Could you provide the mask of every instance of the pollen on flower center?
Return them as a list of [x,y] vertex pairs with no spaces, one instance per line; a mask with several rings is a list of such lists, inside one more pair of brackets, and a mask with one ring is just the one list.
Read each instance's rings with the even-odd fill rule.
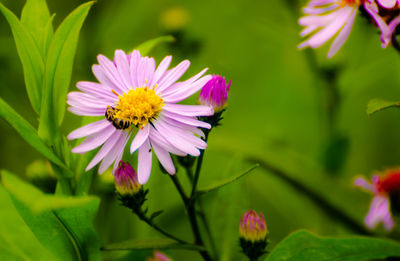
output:
[[164,104],[163,99],[157,95],[153,89],[149,89],[148,86],[129,90],[129,92],[119,96],[119,100],[115,108],[114,118],[123,120],[128,121],[133,124],[141,128],[145,126],[150,120],[157,117],[161,111]]
[[352,5],[357,6],[361,5],[361,0],[343,0],[341,3],[342,6],[348,5]]

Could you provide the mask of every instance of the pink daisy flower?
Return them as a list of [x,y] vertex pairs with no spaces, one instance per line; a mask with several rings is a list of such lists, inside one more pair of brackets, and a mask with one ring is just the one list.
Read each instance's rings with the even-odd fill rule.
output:
[[388,47],[391,42],[392,36],[395,30],[400,23],[400,9],[398,5],[400,4],[400,0],[376,0],[378,1],[370,0],[366,0],[364,3],[364,8],[370,15],[374,20],[381,32],[381,36],[382,46],[384,48]]
[[306,47],[316,48],[319,47],[336,35],[337,35],[330,48],[328,53],[328,57],[332,57],[342,46],[347,39],[354,23],[356,13],[358,8],[361,4],[361,0],[311,0],[306,7],[303,8],[303,12],[307,15],[299,19],[299,24],[306,27],[299,33],[303,37],[313,33],[315,33],[298,46],[299,50]]
[[138,177],[139,183],[143,184],[147,182],[151,172],[152,156],[152,150],[166,171],[171,174],[175,174],[175,168],[171,158],[170,153],[181,156],[190,155],[199,157],[201,149],[205,149],[207,145],[201,138],[204,134],[199,128],[211,128],[210,124],[197,120],[197,116],[209,116],[213,114],[213,109],[209,106],[176,104],[198,91],[213,77],[209,75],[203,76],[207,68],[191,78],[181,82],[176,82],[186,71],[191,63],[186,59],[175,67],[168,70],[172,57],[166,56],[157,67],[154,59],[150,57],[142,57],[137,49],[129,54],[117,49],[113,62],[102,55],[98,56],[99,65],[93,65],[92,70],[99,83],[91,82],[77,82],[77,88],[82,92],[70,92],[67,97],[68,109],[75,114],[85,116],[101,116],[105,118],[75,130],[67,136],[69,140],[87,137],[80,145],[71,150],[75,153],[85,153],[101,146],[101,148],[86,168],[86,172],[101,162],[98,173],[102,174],[114,161],[113,173],[118,166],[123,154],[124,149],[131,136],[134,136],[129,148],[131,153],[138,151]]
[[400,206],[400,169],[396,169],[392,170],[388,170],[382,175],[374,175],[370,183],[362,177],[355,179],[355,185],[364,189],[374,194],[371,204],[370,209],[365,219],[365,223],[368,227],[372,229],[376,227],[379,223],[383,223],[386,230],[391,230],[394,226],[394,222],[392,216],[392,212],[399,212]]

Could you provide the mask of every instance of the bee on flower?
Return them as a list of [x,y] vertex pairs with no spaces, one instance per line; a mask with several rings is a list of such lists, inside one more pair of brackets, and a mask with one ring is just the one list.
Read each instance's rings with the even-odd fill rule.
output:
[[154,59],[150,57],[144,57],[136,50],[129,54],[117,49],[113,62],[101,54],[97,57],[99,64],[92,67],[93,72],[99,82],[78,82],[77,87],[81,92],[70,92],[67,98],[68,108],[72,113],[83,116],[100,116],[104,118],[73,131],[68,136],[69,140],[87,137],[81,144],[71,150],[75,153],[84,153],[102,147],[85,169],[87,171],[100,163],[99,171],[101,175],[114,161],[113,174],[117,168],[125,148],[131,137],[130,150],[131,154],[138,151],[138,181],[141,185],[147,182],[151,171],[153,151],[166,171],[172,175],[176,171],[170,154],[181,156],[200,156],[200,150],[204,150],[208,146],[202,138],[204,134],[200,128],[211,129],[211,124],[197,120],[198,116],[211,116],[214,112],[212,106],[196,105],[183,105],[178,103],[199,91],[213,77],[209,75],[203,76],[207,69],[184,81],[177,82],[190,66],[189,60],[184,60],[172,69],[168,69],[172,59],[171,55],[165,57],[157,67]]
[[373,194],[373,198],[370,207],[369,211],[365,219],[365,223],[368,228],[373,229],[380,223],[383,223],[385,230],[390,231],[394,226],[392,214],[400,214],[400,169],[389,169],[378,175],[379,174],[373,175],[371,182],[369,182],[361,176],[355,180],[355,186],[359,187]]

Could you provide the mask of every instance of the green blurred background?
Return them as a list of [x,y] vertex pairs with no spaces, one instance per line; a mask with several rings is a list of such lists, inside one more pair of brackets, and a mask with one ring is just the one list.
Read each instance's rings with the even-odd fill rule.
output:
[[[262,166],[243,179],[205,197],[204,203],[208,217],[214,228],[214,234],[222,260],[245,260],[238,246],[238,225],[240,216],[248,209],[264,212],[270,233],[270,249],[293,230],[306,228],[323,235],[367,233],[349,224],[349,219],[361,226],[369,205],[370,197],[352,187],[353,177],[358,174],[370,175],[374,171],[399,165],[400,145],[400,113],[391,109],[368,118],[365,112],[366,105],[370,99],[377,97],[392,100],[400,100],[400,59],[394,49],[380,49],[378,30],[359,15],[348,42],[333,59],[327,60],[326,55],[328,46],[315,50],[298,51],[300,27],[297,23],[304,1],[285,0],[249,1],[242,0],[226,1],[99,0],[92,8],[81,32],[70,90],[76,90],[75,83],[80,80],[95,80],[91,72],[91,65],[97,63],[96,56],[101,53],[111,58],[115,49],[131,50],[142,42],[161,35],[172,34],[177,38],[174,43],[161,45],[151,52],[158,63],[165,55],[172,54],[176,65],[181,59],[190,59],[192,66],[184,77],[188,77],[208,66],[210,73],[220,74],[232,80],[228,109],[224,115],[223,124],[211,133],[200,184],[237,174],[255,162],[261,162]],[[91,191],[103,197],[96,224],[104,244],[135,238],[150,238],[160,236],[116,202],[110,178],[105,177],[97,178]],[[0,95],[33,125],[37,127],[37,118],[30,105],[25,91],[22,68],[9,27],[4,17],[0,17]],[[161,173],[156,162],[148,186],[150,190],[148,205],[151,210],[166,210],[157,220],[170,231],[190,241],[192,237],[185,213],[178,195],[169,179]],[[21,139],[15,131],[4,122],[0,120],[0,168],[9,170],[23,177],[37,174],[44,158]],[[57,26],[70,11],[84,1],[73,0],[63,1],[47,0],[51,13],[56,13],[53,25]],[[143,260],[149,252],[138,253],[122,252],[104,253],[106,260]],[[67,112],[63,127],[65,135],[79,126],[81,121],[79,117]],[[197,253],[182,250],[166,252],[177,260],[201,260]],[[19,15],[25,0],[1,0],[5,5]],[[186,177],[181,169],[177,175],[187,184]]]

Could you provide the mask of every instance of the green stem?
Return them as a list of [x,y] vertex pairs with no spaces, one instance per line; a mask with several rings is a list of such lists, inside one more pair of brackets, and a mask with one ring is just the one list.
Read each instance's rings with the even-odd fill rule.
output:
[[185,241],[181,239],[180,239],[173,235],[167,232],[154,223],[151,218],[147,217],[143,210],[141,209],[136,213],[139,218],[140,219],[159,232],[165,236],[174,240],[180,243],[188,244],[190,243]]
[[[215,258],[218,259],[218,253],[216,245],[213,237],[211,231],[207,218],[205,214],[202,198],[198,198],[199,209],[198,214],[206,230],[207,235],[210,242],[211,247]],[[192,168],[190,167],[185,167],[187,175],[190,177],[193,177]]]
[[[197,186],[201,170],[203,160],[204,156],[205,150],[201,150],[200,154],[197,160],[197,163],[194,177],[191,194],[190,198],[193,199],[194,195],[196,191]],[[209,133],[209,130],[205,130],[207,131],[204,131],[205,136],[204,141],[207,142]]]
[[[195,205],[192,199],[192,197],[188,198],[185,193],[182,186],[179,181],[177,177],[174,175],[170,175],[171,178],[181,197],[183,201],[188,213],[189,221],[191,228],[195,238],[195,244],[202,246],[204,246],[204,243],[201,236],[196,216]],[[202,256],[204,260],[208,261],[212,261],[213,260],[206,249],[201,251],[199,251],[200,255]],[[204,152],[203,150],[200,155],[200,157]],[[191,187],[195,189],[195,186]],[[201,165],[199,169],[200,171]],[[193,190],[192,193],[194,195]]]
[[174,184],[178,191],[185,205],[186,206],[187,206],[189,202],[189,198],[188,197],[184,191],[183,188],[176,175],[169,175]]

